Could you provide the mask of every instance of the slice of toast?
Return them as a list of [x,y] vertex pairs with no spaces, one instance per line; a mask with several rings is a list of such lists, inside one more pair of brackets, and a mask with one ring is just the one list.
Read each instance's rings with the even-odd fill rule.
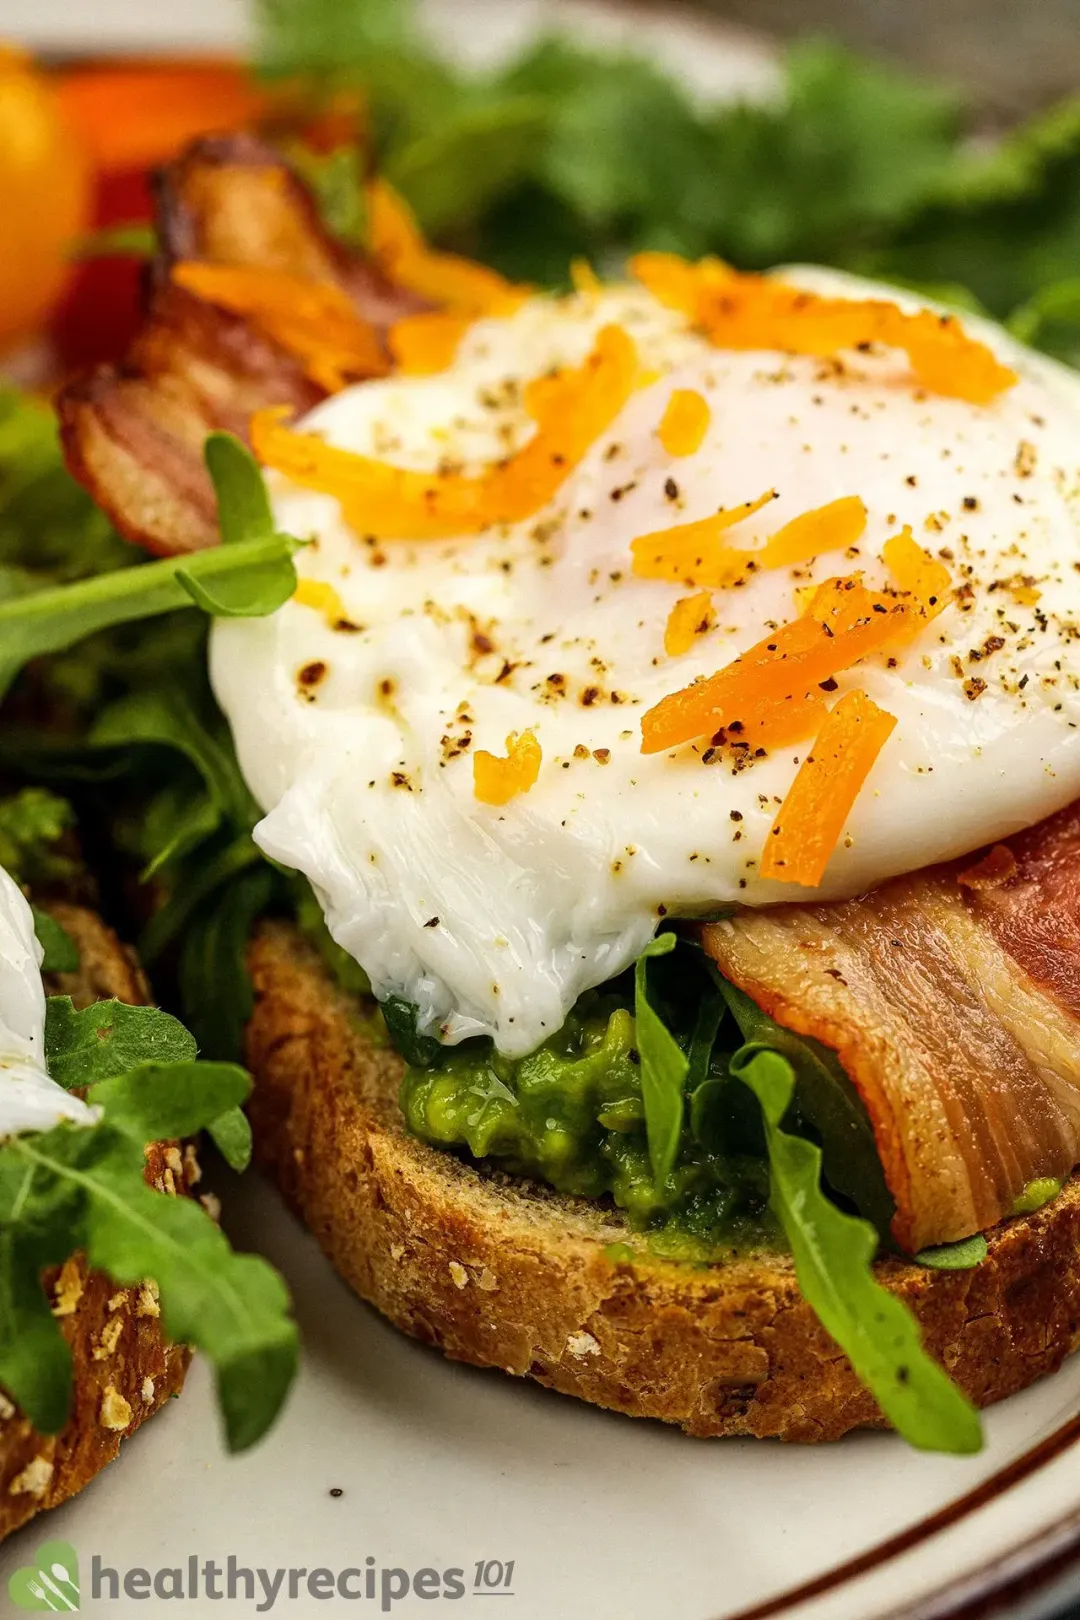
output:
[[[400,1328],[459,1360],[503,1369],[604,1407],[679,1424],[690,1434],[772,1436],[794,1441],[832,1440],[857,1427],[887,1426],[876,1404],[799,1294],[789,1257],[764,1251],[705,1266],[656,1259],[613,1209],[474,1167],[407,1134],[397,1104],[402,1060],[372,1037],[370,1010],[339,990],[314,950],[287,923],[262,924],[249,951],[257,1003],[247,1031],[247,1060],[256,1080],[251,1109],[257,1153],[345,1280]],[[890,1257],[877,1264],[877,1277],[918,1313],[928,1348],[975,1403],[987,1406],[1055,1370],[1080,1340],[1080,1176],[1074,1177],[1057,1199],[1035,1214],[1005,1222],[990,1235],[988,1258],[971,1271],[934,1271]]]
[[[66,1427],[58,1436],[42,1436],[12,1404],[0,1395],[0,1540],[42,1510],[53,1507],[83,1488],[118,1453],[120,1442],[181,1389],[189,1357],[185,1348],[168,1344],[163,1336],[157,1302],[151,1287],[120,1289],[101,1273],[89,1271],[82,1258],[76,1254],[46,1280],[54,1298],[53,1310],[72,1348],[74,1375],[72,1412]],[[76,905],[53,903],[48,908],[79,947],[79,971],[50,977],[49,992],[70,995],[79,1007],[110,996],[135,1005],[149,1001],[147,984],[134,958],[94,913]],[[165,1190],[186,1193],[184,1162],[175,1146],[155,1144],[147,1148],[147,1179]]]

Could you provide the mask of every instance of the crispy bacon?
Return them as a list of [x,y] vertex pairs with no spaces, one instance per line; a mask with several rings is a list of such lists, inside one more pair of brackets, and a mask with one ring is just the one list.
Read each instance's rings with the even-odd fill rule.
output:
[[825,905],[782,905],[740,913],[704,929],[704,943],[723,972],[780,1023],[835,1050],[867,1109],[896,1209],[892,1235],[907,1252],[962,1238],[1001,1221],[1030,1180],[1065,1177],[1080,1160],[1080,808],[1079,803],[978,857],[896,879],[862,898]]
[[349,293],[359,313],[382,333],[403,316],[425,306],[415,296],[396,287],[360,255],[350,254],[326,234],[308,191],[275,151],[252,136],[239,135],[199,139],[157,179],[157,222],[162,251],[148,275],[148,318],[120,364],[99,367],[62,390],[58,403],[68,465],[124,535],[158,554],[174,554],[213,545],[218,537],[212,490],[202,462],[202,444],[210,430],[220,427],[244,436],[254,410],[279,403],[304,412],[324,397],[296,359],[244,319],[201,300],[170,282],[169,269],[177,259],[273,269],[337,284]]

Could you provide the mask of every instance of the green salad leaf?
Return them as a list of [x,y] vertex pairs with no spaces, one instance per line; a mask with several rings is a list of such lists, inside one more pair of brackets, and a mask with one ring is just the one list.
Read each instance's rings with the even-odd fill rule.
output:
[[35,933],[44,953],[40,971],[47,974],[76,972],[79,966],[80,954],[75,942],[59,922],[49,913],[34,905],[33,912]]
[[45,1049],[51,1074],[62,1085],[84,1089],[98,1116],[92,1125],[61,1124],[50,1130],[25,1133],[0,1141],[0,1383],[41,1431],[55,1434],[67,1421],[71,1392],[71,1356],[40,1281],[41,1273],[79,1251],[123,1286],[154,1282],[166,1331],[173,1339],[198,1346],[214,1364],[227,1442],[234,1451],[252,1445],[273,1421],[296,1371],[297,1336],[283,1283],[271,1267],[258,1257],[238,1255],[201,1205],[190,1198],[158,1192],[144,1181],[144,1143],[193,1135],[206,1128],[222,1140],[231,1162],[245,1161],[245,1129],[236,1116],[251,1087],[247,1073],[231,1064],[196,1062],[194,1040],[175,1019],[154,1009],[107,1002],[76,1012],[69,998],[49,999]]
[[984,1260],[988,1252],[987,1240],[983,1234],[979,1233],[959,1241],[935,1246],[919,1251],[914,1257],[916,1262],[931,1269],[944,1270],[965,1270],[974,1268]]
[[682,1134],[685,1110],[685,1089],[690,1066],[686,1055],[650,1002],[648,992],[647,964],[652,959],[670,954],[678,943],[677,935],[669,932],[658,935],[643,951],[636,964],[634,1011],[637,1049],[640,1057],[642,1094],[645,1112],[649,1155],[654,1177],[658,1185],[662,1185],[674,1167]]
[[297,542],[273,531],[267,511],[267,527],[256,529],[252,524],[252,483],[262,481],[254,460],[240,442],[219,433],[208,440],[207,459],[223,518],[241,537],[205,551],[90,576],[65,585],[51,585],[0,603],[0,697],[28,660],[64,650],[103,629],[162,615],[194,601],[210,614],[260,616],[274,612],[296,589],[296,577],[291,558]]
[[[203,896],[201,903],[183,926],[179,970],[181,996],[185,1014],[204,1050],[233,1059],[241,1056],[244,1029],[254,1007],[254,995],[245,960],[254,922],[268,908],[274,888],[275,875],[267,865],[258,863],[257,850],[252,860]],[[228,1148],[215,1136],[224,1155],[232,1161]],[[229,847],[239,852],[244,846],[239,843]]]
[[100,1001],[78,1010],[69,996],[50,997],[46,1005],[45,1054],[49,1074],[58,1084],[69,1090],[112,1080],[145,1063],[178,1064],[194,1062],[197,1050],[194,1039],[176,1018],[155,1008],[130,1005],[115,999]]
[[25,788],[0,800],[0,865],[22,884],[37,886],[69,882],[77,873],[79,863],[67,847],[68,837],[75,822],[75,813],[69,801],[43,788],[34,786]]
[[886,1184],[869,1117],[835,1054],[813,1039],[798,1035],[778,1024],[741,991],[717,974],[719,988],[740,1029],[744,1054],[773,1050],[787,1059],[796,1074],[796,1095],[799,1112],[821,1141],[827,1180],[837,1192],[849,1198],[864,1217],[872,1222],[881,1237],[886,1240],[896,1205]]
[[800,1291],[896,1429],[916,1448],[966,1454],[979,1450],[983,1441],[979,1415],[922,1346],[918,1324],[905,1305],[876,1281],[871,1268],[878,1237],[870,1223],[841,1211],[821,1189],[822,1150],[783,1127],[796,1088],[793,1065],[778,1052],[743,1048],[732,1057],[731,1071],[751,1089],[760,1103],[766,1132],[772,1205],[790,1244]]

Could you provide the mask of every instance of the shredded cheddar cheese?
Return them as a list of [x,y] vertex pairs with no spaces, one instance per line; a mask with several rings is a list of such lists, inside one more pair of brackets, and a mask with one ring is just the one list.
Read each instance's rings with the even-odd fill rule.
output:
[[309,607],[322,613],[331,627],[348,622],[348,617],[343,600],[337,590],[329,582],[301,577],[293,594],[293,600],[301,605]]
[[470,316],[512,314],[531,294],[531,288],[512,284],[495,271],[460,256],[436,251],[428,246],[409,207],[385,180],[373,180],[366,188],[370,251],[377,264],[390,279],[439,307]]
[[667,620],[664,643],[665,651],[669,657],[679,657],[689,651],[698,637],[705,634],[712,628],[715,620],[708,591],[702,591],[692,596],[683,598],[675,603]]
[[890,538],[883,547],[882,558],[900,589],[915,599],[925,620],[935,618],[948,605],[951,577],[947,568],[914,540],[910,527],[906,526],[900,533]]
[[578,294],[596,298],[603,290],[603,284],[590,262],[583,257],[576,257],[571,262],[570,269],[571,283]]
[[864,692],[856,690],[845,695],[830,711],[781,806],[767,838],[761,865],[761,877],[813,887],[819,885],[853,806],[873,766],[897,722],[894,716],[878,707]]
[[634,344],[620,326],[607,326],[598,334],[595,347],[582,365],[545,377],[526,392],[526,403],[538,430],[520,451],[475,477],[456,473],[420,473],[332,447],[313,435],[294,432],[283,423],[287,411],[277,407],[255,413],[251,423],[251,443],[258,458],[303,486],[334,495],[341,501],[345,517],[359,532],[389,539],[419,540],[476,534],[495,524],[523,521],[544,506],[622,409],[636,384],[638,361]]
[[638,577],[705,586],[720,587],[731,583],[745,565],[745,553],[726,546],[719,539],[720,534],[758,512],[776,498],[777,491],[770,489],[758,498],[734,507],[722,509],[709,517],[637,537],[632,541],[633,571]]
[[662,698],[642,719],[642,753],[649,754],[725,730],[754,727],[778,747],[777,733],[794,742],[811,731],[822,700],[819,685],[895,639],[913,622],[922,623],[906,602],[870,593],[858,579],[838,579],[820,587],[808,614],[784,625],[715,674]]
[[910,315],[886,299],[826,297],[789,285],[779,278],[737,273],[714,259],[694,265],[665,254],[640,254],[631,261],[632,272],[665,306],[679,309],[719,348],[774,350],[826,358],[843,351],[877,343],[904,350],[919,381],[935,392],[986,405],[1017,382],[1016,373],[1001,363],[986,345],[968,336],[957,317],[924,309]]
[[406,375],[429,375],[446,370],[454,359],[462,336],[472,323],[471,317],[440,310],[419,313],[404,317],[392,325],[387,335],[388,348],[398,371]]
[[711,418],[710,408],[702,395],[695,390],[677,389],[672,392],[658,429],[658,436],[665,451],[676,458],[694,454],[701,446]]
[[713,588],[728,586],[751,571],[798,565],[830,550],[847,549],[862,535],[867,519],[866,508],[859,497],[844,497],[796,517],[770,537],[763,546],[751,550],[730,546],[719,539],[720,533],[762,509],[776,494],[771,490],[754,502],[720,512],[712,517],[639,537],[631,543],[635,575]]
[[340,286],[269,269],[180,261],[171,268],[173,283],[207,302],[244,317],[299,361],[308,377],[328,393],[338,392],[354,379],[385,375],[390,367],[375,329],[358,315],[350,298]]
[[473,759],[474,793],[477,800],[488,805],[502,806],[518,795],[528,791],[538,779],[542,757],[542,749],[533,731],[529,729],[520,734],[510,734],[506,740],[507,755],[502,757],[485,750],[476,750]]

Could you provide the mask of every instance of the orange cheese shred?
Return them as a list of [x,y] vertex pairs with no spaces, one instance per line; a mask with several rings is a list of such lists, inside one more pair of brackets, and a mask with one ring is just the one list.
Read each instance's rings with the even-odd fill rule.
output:
[[250,426],[252,447],[263,464],[287,474],[295,483],[338,497],[347,520],[358,532],[393,539],[449,538],[478,533],[495,524],[521,521],[540,511],[622,409],[636,384],[638,361],[634,344],[620,326],[602,328],[585,363],[543,379],[543,387],[525,396],[538,430],[519,452],[476,476],[448,472],[420,473],[332,447],[313,435],[295,432],[284,424],[285,410],[275,407],[255,413]]
[[777,497],[777,491],[770,489],[756,499],[717,512],[706,518],[639,536],[632,541],[633,571],[638,577],[717,587],[731,583],[745,566],[746,553],[724,545],[719,539],[721,533],[755,514]]
[[867,510],[861,498],[848,495],[797,516],[770,537],[761,549],[750,554],[760,568],[778,568],[795,566],[812,560],[821,554],[850,547],[861,537],[867,523]]
[[391,280],[442,308],[473,316],[510,314],[531,296],[532,288],[513,284],[493,270],[457,255],[436,251],[428,246],[409,207],[385,180],[376,179],[366,186],[369,249],[377,264]]
[[917,604],[925,621],[936,617],[948,604],[951,585],[951,577],[947,568],[914,540],[910,527],[906,526],[901,532],[887,540],[882,551],[882,558],[901,591],[910,595]]
[[172,266],[171,277],[176,285],[215,306],[245,317],[300,362],[309,378],[329,393],[340,391],[352,380],[387,374],[389,363],[375,329],[359,317],[348,295],[333,282],[322,282],[271,269],[182,261]]
[[711,418],[710,407],[702,395],[694,389],[677,389],[672,392],[657,431],[662,446],[671,456],[682,457],[694,454],[701,446]]
[[474,793],[477,800],[488,805],[502,806],[518,795],[528,791],[538,779],[543,751],[532,729],[519,734],[510,734],[506,740],[507,755],[502,757],[485,750],[475,751],[473,758]]
[[472,323],[471,317],[440,310],[419,313],[404,317],[391,326],[387,335],[388,348],[398,371],[406,375],[429,375],[446,370],[454,359],[462,336]]
[[849,548],[862,534],[868,517],[860,497],[844,497],[795,517],[755,550],[738,548],[719,541],[719,533],[763,508],[776,494],[771,490],[757,500],[702,520],[641,536],[631,543],[635,575],[716,588],[723,587],[758,569],[791,566],[808,561],[827,551]]
[[328,582],[306,578],[300,578],[292,599],[299,604],[323,613],[330,627],[349,622],[344,603],[338,591]]
[[812,717],[820,694],[820,684],[891,642],[915,616],[906,602],[872,594],[856,579],[834,581],[820,588],[808,614],[784,625],[714,675],[666,696],[642,717],[642,753],[651,754],[730,728],[735,723],[747,728],[776,710]]
[[631,261],[632,272],[664,305],[681,310],[716,346],[733,349],[770,349],[825,358],[875,342],[904,350],[918,379],[934,392],[986,405],[1017,382],[1016,373],[1001,363],[986,345],[968,336],[957,317],[924,309],[906,314],[894,303],[885,299],[826,297],[789,285],[779,278],[737,273],[713,259],[694,266],[671,255],[640,254]]
[[690,650],[698,637],[707,633],[715,622],[710,595],[706,590],[681,599],[673,607],[667,621],[664,641],[665,651],[669,657],[680,657]]
[[830,711],[781,806],[767,838],[760,869],[763,878],[815,887],[820,883],[853,806],[873,766],[897,722],[895,717],[877,706],[864,692],[856,690],[845,695]]

